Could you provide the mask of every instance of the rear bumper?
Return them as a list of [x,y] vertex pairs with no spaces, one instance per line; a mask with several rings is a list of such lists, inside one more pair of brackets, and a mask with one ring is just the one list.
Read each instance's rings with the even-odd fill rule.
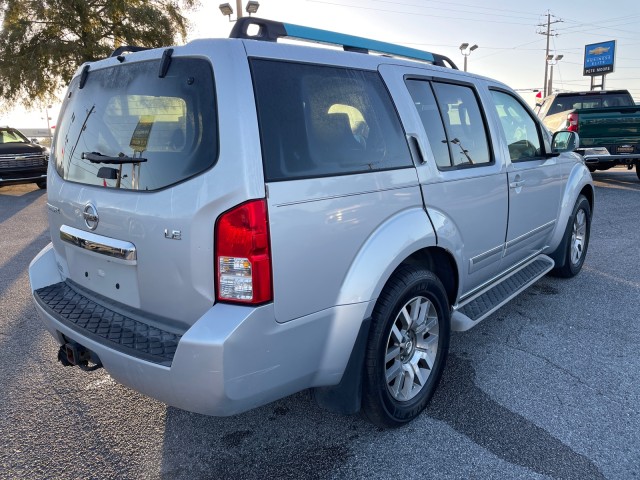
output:
[[640,154],[621,154],[619,155],[586,155],[583,157],[585,162],[588,166],[592,166],[596,167],[600,166],[604,166],[608,168],[618,165],[632,165],[640,162]]
[[275,322],[272,303],[256,308],[222,304],[215,304],[181,336],[170,365],[162,365],[129,354],[121,348],[83,332],[56,317],[49,309],[36,299],[36,290],[63,281],[56,266],[55,252],[50,244],[32,262],[29,269],[31,285],[37,310],[47,329],[61,344],[65,342],[63,336],[77,342],[97,355],[105,368],[115,380],[135,390],[173,406],[202,414],[224,416],[242,412],[307,388],[334,385],[340,381],[369,303],[362,303],[336,307],[282,324]]

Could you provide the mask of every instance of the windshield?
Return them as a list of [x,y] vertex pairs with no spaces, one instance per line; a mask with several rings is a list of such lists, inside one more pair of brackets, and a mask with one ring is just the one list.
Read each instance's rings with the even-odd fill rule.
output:
[[25,137],[19,132],[17,130],[4,128],[5,129],[0,129],[0,144],[15,143],[29,143],[26,137]]
[[58,172],[64,179],[85,184],[132,190],[156,190],[172,185],[212,167],[217,157],[217,129],[213,79],[210,65],[205,59],[173,58],[165,78],[159,77],[160,60],[126,64],[90,72],[82,89],[78,77],[71,83],[62,111],[56,134],[53,157]]

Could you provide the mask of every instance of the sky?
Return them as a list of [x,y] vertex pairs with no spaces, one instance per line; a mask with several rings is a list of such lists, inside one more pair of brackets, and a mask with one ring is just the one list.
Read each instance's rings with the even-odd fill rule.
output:
[[[535,100],[534,89],[542,89],[544,80],[546,36],[538,33],[546,31],[547,13],[551,14],[550,54],[564,56],[553,68],[553,88],[565,91],[589,90],[590,78],[582,75],[585,45],[616,39],[615,71],[606,76],[606,89],[629,89],[636,101],[640,102],[640,22],[640,4],[637,0],[581,1],[551,0],[544,2],[517,2],[505,0],[462,0],[450,1],[428,0],[259,0],[258,17],[376,39],[442,54],[449,57],[462,69],[463,59],[459,47],[462,43],[477,44],[478,48],[468,56],[468,71],[497,79],[514,88],[532,105]],[[234,24],[217,8],[224,0],[201,0],[200,6],[188,14],[192,24],[187,41],[198,38],[226,38]],[[0,125],[8,124],[18,127],[46,127],[45,111],[25,112],[17,109],[6,114],[0,114]],[[55,101],[50,112],[51,124],[55,124],[59,106]],[[236,0],[227,0],[235,10]]]

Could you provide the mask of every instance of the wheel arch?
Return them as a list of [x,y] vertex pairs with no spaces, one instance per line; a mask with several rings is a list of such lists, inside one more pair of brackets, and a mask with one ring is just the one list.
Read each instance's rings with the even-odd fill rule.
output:
[[595,192],[590,174],[584,165],[579,164],[574,167],[571,172],[563,196],[560,214],[558,220],[554,233],[550,242],[549,255],[555,262],[555,270],[561,269],[565,263],[565,257],[564,252],[566,251],[568,238],[567,232],[570,227],[569,222],[574,206],[581,194],[588,200],[592,217],[595,204]]
[[[437,238],[425,209],[417,208],[412,208],[403,211],[388,219],[376,228],[362,246],[353,261],[342,283],[336,303],[338,305],[366,302],[374,303],[388,280],[401,263],[420,250],[437,246]],[[371,314],[372,305],[366,314]]]
[[554,232],[549,242],[548,252],[556,252],[561,249],[564,236],[574,206],[580,194],[585,196],[589,202],[592,213],[595,201],[595,194],[592,182],[592,178],[586,166],[581,162],[575,164],[569,173],[561,201],[561,206]]
[[587,199],[589,203],[591,211],[592,215],[593,214],[595,198],[594,188],[591,184],[587,184],[581,189],[580,194],[584,195]]
[[443,285],[445,289],[450,306],[456,303],[459,281],[458,271],[455,260],[452,254],[443,248],[436,246],[421,249],[415,252],[405,259],[400,265],[407,264],[415,264],[423,266],[436,275]]
[[[354,300],[371,302],[366,315],[361,324],[340,382],[335,386],[318,387],[313,390],[314,399],[321,407],[333,412],[344,414],[353,414],[360,410],[362,395],[362,377],[364,366],[365,348],[369,334],[372,312],[378,297],[395,272],[404,265],[422,265],[437,276],[443,285],[450,305],[455,304],[459,283],[458,269],[453,255],[447,250],[437,245],[437,238],[425,210],[413,209],[403,212],[384,223],[367,241],[359,253],[343,283],[339,301],[348,303]],[[396,234],[396,228],[402,228],[411,233],[405,238]]]

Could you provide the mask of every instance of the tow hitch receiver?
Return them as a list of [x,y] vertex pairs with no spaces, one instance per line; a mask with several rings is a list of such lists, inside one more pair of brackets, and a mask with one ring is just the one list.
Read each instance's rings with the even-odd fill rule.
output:
[[102,367],[102,364],[96,355],[86,348],[76,342],[70,341],[61,346],[58,353],[58,360],[65,366],[77,366],[85,371],[93,371]]

